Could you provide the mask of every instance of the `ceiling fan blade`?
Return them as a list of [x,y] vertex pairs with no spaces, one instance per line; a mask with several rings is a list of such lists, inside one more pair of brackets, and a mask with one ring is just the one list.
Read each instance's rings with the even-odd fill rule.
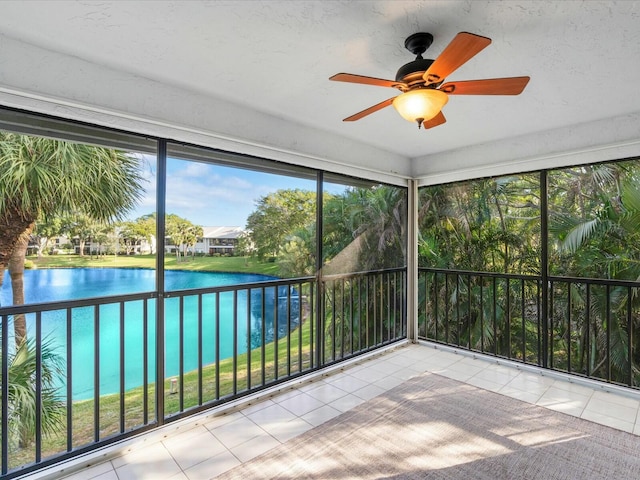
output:
[[429,120],[422,123],[423,128],[425,129],[429,129],[440,125],[446,123],[446,119],[441,111],[436,116]]
[[400,86],[406,86],[406,83],[388,80],[371,77],[352,74],[344,73],[339,73],[329,78],[329,80],[361,84],[365,84],[369,85],[387,87],[397,88]]
[[427,85],[440,83],[450,74],[486,47],[491,43],[491,39],[481,36],[465,32],[459,32],[444,50],[429,67],[424,74],[423,77]]
[[354,121],[358,120],[381,109],[391,105],[395,97],[386,100],[368,108],[362,111],[344,119],[345,122]]
[[529,82],[530,77],[526,76],[516,77],[453,82],[449,82],[443,85],[440,90],[450,95],[517,95],[521,93]]

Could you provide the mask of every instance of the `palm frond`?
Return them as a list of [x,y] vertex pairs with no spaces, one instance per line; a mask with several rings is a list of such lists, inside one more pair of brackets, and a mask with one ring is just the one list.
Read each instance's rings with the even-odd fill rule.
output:
[[621,193],[622,203],[624,207],[628,212],[630,211],[636,214],[640,214],[640,189],[637,184],[630,181],[623,183]]
[[594,219],[575,225],[566,236],[564,240],[560,245],[560,250],[569,253],[575,253],[585,242],[589,240],[599,227],[600,219]]

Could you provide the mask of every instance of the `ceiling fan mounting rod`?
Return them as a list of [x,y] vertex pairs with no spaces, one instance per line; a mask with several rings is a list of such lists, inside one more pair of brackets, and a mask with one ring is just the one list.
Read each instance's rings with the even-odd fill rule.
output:
[[433,36],[429,33],[424,32],[421,32],[410,35],[405,41],[405,48],[421,59],[421,55],[429,48],[433,41]]

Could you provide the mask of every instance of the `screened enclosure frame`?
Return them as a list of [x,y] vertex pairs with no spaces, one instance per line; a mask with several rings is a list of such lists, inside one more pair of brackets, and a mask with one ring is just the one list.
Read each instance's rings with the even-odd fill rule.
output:
[[[550,197],[550,175],[570,170],[621,165],[625,162],[640,162],[640,156],[618,159],[465,180],[442,184],[424,185],[420,189],[470,186],[478,182],[537,174],[539,189],[539,266],[536,273],[506,272],[460,268],[439,268],[422,265],[418,267],[419,303],[417,308],[418,338],[492,356],[637,390],[640,386],[638,371],[640,346],[637,334],[640,309],[637,304],[640,288],[640,280],[581,277],[551,272]],[[624,359],[614,358],[613,349],[621,341],[625,343]],[[596,348],[603,350],[597,355],[598,367],[593,369]],[[580,362],[572,362],[579,348],[582,356]],[[596,302],[600,302],[601,314],[595,314]],[[618,375],[613,374],[614,361],[618,363]]]
[[[246,284],[188,290],[167,290],[165,282],[165,249],[159,244],[155,254],[155,289],[133,294],[0,307],[2,343],[2,389],[0,478],[7,479],[28,473],[223,404],[407,339],[407,293],[412,276],[407,275],[406,258],[393,268],[346,272],[328,275],[323,272],[323,186],[326,181],[352,187],[380,185],[384,183],[211,148],[10,109],[0,108],[0,130],[147,154],[156,155],[156,239],[166,236],[167,159],[171,156],[193,161],[313,180],[316,190],[315,275]],[[75,404],[72,399],[73,379],[70,368],[67,372],[65,437],[59,451],[48,452],[40,410],[36,409],[34,443],[28,447],[31,461],[15,464],[8,434],[12,426],[12,408],[7,400],[10,396],[9,381],[10,325],[15,315],[27,315],[33,318],[37,360],[34,376],[36,402],[41,402],[44,394],[40,385],[44,369],[41,357],[42,325],[51,312],[66,317],[66,361],[71,362],[74,354],[71,344],[71,326],[79,309],[90,309],[94,335],[94,390],[88,415],[94,419],[91,438],[79,443],[73,436]],[[182,363],[184,345],[180,336],[180,371],[176,378],[178,385],[177,405],[167,409],[167,395],[173,387],[165,373],[165,322],[167,301],[178,305],[181,325],[186,300],[198,303],[199,343],[202,350],[203,298],[212,299],[217,306],[222,296],[230,296],[236,306],[241,295],[247,296],[247,304],[262,297],[262,330],[255,332],[262,340],[262,349],[250,350],[242,360],[234,352],[230,388],[221,384],[220,359],[216,359],[212,384],[201,360],[196,375],[197,394],[195,400],[186,398],[183,387],[188,380]],[[118,312],[120,356],[119,421],[107,432],[102,431],[101,404],[105,401],[100,392],[100,328],[106,307]],[[125,384],[125,312],[134,302],[143,306],[144,351],[143,356],[143,400],[137,423],[131,424],[125,413],[129,401]],[[267,353],[264,314],[270,307],[277,326],[283,317],[288,334],[281,338],[276,334],[271,354]],[[266,307],[263,300],[270,295],[278,299],[278,306]],[[308,305],[303,333],[301,306]],[[239,318],[235,309],[234,322],[249,324],[249,318]],[[268,355],[274,355],[275,369],[268,364]],[[408,188],[388,186],[403,192],[406,200]],[[154,342],[146,342],[150,332],[155,332]],[[299,326],[294,331],[297,311]],[[214,393],[206,393],[211,384]]]

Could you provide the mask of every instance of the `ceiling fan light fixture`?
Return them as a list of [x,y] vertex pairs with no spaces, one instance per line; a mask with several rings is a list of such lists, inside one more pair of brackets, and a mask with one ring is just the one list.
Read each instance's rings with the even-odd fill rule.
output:
[[393,99],[393,106],[402,117],[408,121],[421,125],[423,121],[428,121],[435,117],[441,110],[448,101],[448,95],[442,91],[431,88],[418,88],[402,93]]

